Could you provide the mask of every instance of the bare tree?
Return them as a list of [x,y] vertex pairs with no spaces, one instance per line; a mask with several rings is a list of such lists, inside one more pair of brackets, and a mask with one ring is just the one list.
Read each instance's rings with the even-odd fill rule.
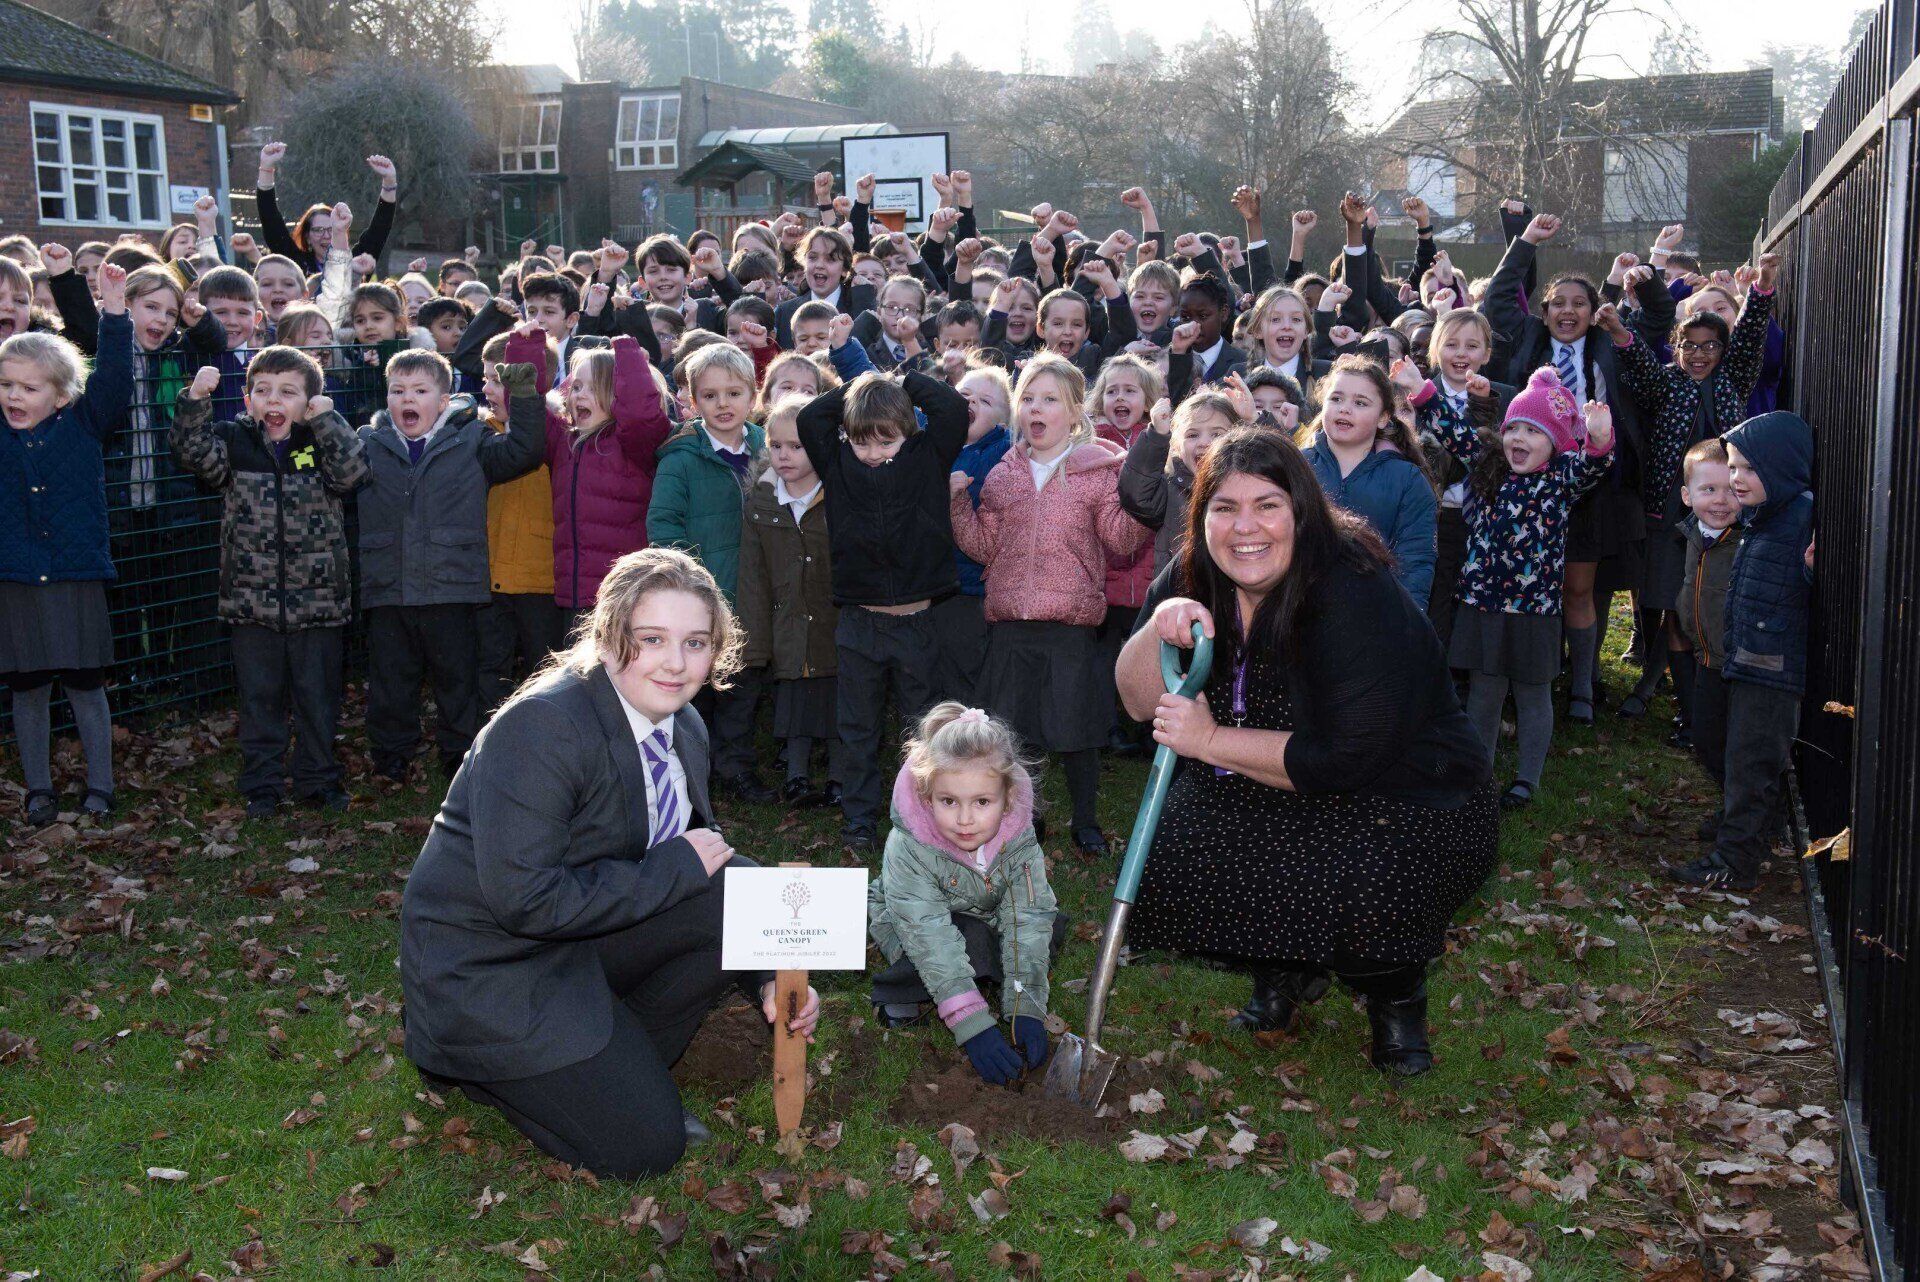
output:
[[650,62],[644,47],[628,33],[616,30],[607,21],[607,0],[580,0],[572,32],[572,40],[579,76],[586,80],[608,80],[628,84],[646,84],[649,78]]
[[1635,72],[1596,53],[1597,37],[1613,27],[1639,23],[1668,64],[1687,65],[1687,32],[1666,0],[1451,0],[1452,20],[1424,36],[1420,64],[1429,69],[1414,84],[1407,108],[1387,131],[1382,143],[1405,157],[1435,160],[1477,180],[1478,211],[1483,217],[1505,195],[1522,194],[1542,206],[1564,211],[1573,223],[1620,220],[1607,218],[1606,193],[1593,187],[1593,147],[1604,149],[1615,170],[1611,191],[1639,187],[1646,197],[1633,205],[1653,208],[1669,195],[1677,180],[1684,193],[1684,144],[1675,149],[1685,112],[1675,112],[1663,96],[1661,82],[1638,79],[1594,79],[1598,71]]

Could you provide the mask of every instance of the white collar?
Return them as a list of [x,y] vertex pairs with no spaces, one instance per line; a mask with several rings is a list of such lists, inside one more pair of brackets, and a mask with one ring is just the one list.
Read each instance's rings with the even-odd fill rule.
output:
[[701,429],[714,452],[739,456],[748,453],[748,444],[744,436],[740,445],[736,447],[726,445],[718,440],[702,422]]
[[837,286],[831,294],[823,296],[813,295],[813,301],[819,301],[831,304],[838,308],[842,294],[845,287],[844,282],[841,286]]
[[774,479],[774,489],[776,500],[783,505],[790,506],[797,504],[810,504],[820,492],[822,481],[816,476],[815,486],[804,495],[797,495],[787,488],[784,479],[775,474]]
[[1587,335],[1583,335],[1570,342],[1564,341],[1553,337],[1554,348],[1556,352],[1563,348],[1568,349],[1577,354],[1583,354]]
[[1226,341],[1224,335],[1216,340],[1214,345],[1204,351],[1197,354],[1196,361],[1199,368],[1210,371],[1224,349]]
[[663,721],[655,722],[636,709],[619,690],[615,684],[613,688],[625,713],[637,742],[645,740],[658,730],[665,733],[668,749],[672,750],[674,735],[674,717],[670,716]]

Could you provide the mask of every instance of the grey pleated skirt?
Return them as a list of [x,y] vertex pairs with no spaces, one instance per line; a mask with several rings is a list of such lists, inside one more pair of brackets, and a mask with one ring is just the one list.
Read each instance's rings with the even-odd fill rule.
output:
[[93,580],[31,584],[0,581],[0,673],[104,669],[113,663],[112,633],[104,582]]
[[1460,605],[1455,614],[1449,652],[1449,666],[1526,683],[1552,682],[1560,671],[1562,616],[1493,612],[1476,606]]
[[1069,752],[1104,746],[1112,723],[1112,681],[1101,681],[1099,649],[1095,627],[1038,621],[1002,621],[989,625],[987,652],[978,687],[979,704],[1013,728],[1027,747],[1055,752]]

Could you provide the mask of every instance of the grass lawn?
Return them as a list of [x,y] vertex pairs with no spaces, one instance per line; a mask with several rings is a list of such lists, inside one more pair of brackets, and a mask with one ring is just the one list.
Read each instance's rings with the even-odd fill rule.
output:
[[[6,836],[0,873],[0,1278],[284,1277],[513,1278],[1195,1277],[1595,1279],[1720,1277],[1719,1263],[1843,1253],[1825,1103],[1825,1027],[1811,1008],[1794,880],[1777,872],[1759,896],[1679,900],[1656,881],[1657,858],[1690,850],[1706,789],[1691,765],[1665,745],[1665,717],[1561,733],[1539,801],[1503,828],[1502,866],[1463,916],[1432,983],[1436,1071],[1395,1084],[1366,1065],[1366,1018],[1339,989],[1313,1010],[1298,1038],[1229,1039],[1221,1020],[1246,997],[1245,979],[1157,955],[1136,956],[1117,981],[1107,1042],[1149,1062],[1130,1069],[1142,1113],[1075,1123],[1093,1142],[991,1127],[1010,1101],[955,1100],[981,1134],[942,1129],[941,1098],[909,1084],[932,1077],[963,1096],[943,1027],[877,1032],[859,975],[817,976],[826,1000],[804,1143],[779,1151],[765,1077],[721,1042],[700,1051],[734,1084],[689,1083],[689,1097],[720,1137],[668,1177],[632,1187],[570,1177],[465,1097],[431,1097],[399,1053],[398,896],[438,797],[425,787],[377,795],[360,776],[350,816],[241,826],[231,795],[236,762],[224,716],[125,741],[120,826]],[[1112,872],[1075,856],[1055,839],[1053,882],[1080,930],[1055,973],[1056,1011],[1075,1026]],[[725,815],[733,844],[757,858],[841,862],[829,820],[765,807]],[[1127,762],[1102,779],[1106,829],[1125,836],[1146,771]],[[366,767],[357,720],[349,735],[356,768]],[[1783,1022],[1718,1018],[1775,1011]]]

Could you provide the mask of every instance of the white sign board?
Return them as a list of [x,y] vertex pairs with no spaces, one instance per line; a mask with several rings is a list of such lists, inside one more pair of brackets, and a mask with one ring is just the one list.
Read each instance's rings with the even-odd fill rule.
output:
[[[844,182],[849,191],[860,176],[870,173],[876,177],[875,209],[906,211],[906,231],[924,231],[926,217],[942,203],[930,181],[930,174],[950,172],[950,160],[947,133],[927,134],[903,134],[843,139],[841,145]],[[917,202],[913,194],[901,190],[905,185],[917,188]]]
[[731,971],[780,970],[863,970],[866,964],[868,871],[863,868],[730,868],[725,871],[722,968]]
[[171,211],[176,214],[193,214],[196,200],[211,193],[209,188],[204,186],[174,184],[169,186]]

